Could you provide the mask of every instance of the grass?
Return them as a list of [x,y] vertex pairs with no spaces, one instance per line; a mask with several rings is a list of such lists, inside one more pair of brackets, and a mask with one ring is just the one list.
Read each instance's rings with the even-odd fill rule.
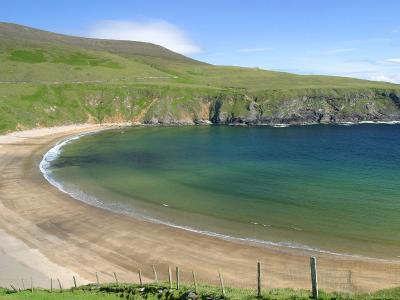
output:
[[32,51],[28,50],[15,50],[10,52],[10,54],[8,58],[13,61],[16,61],[28,63],[37,63],[44,62],[46,61],[42,50],[36,50]]
[[[36,289],[32,292],[29,290],[17,292],[5,289],[0,289],[0,300],[13,299],[51,300],[66,299],[82,300],[103,299],[187,299],[188,294],[193,292],[193,287],[189,286],[183,286],[178,290],[168,288],[167,284],[158,284],[160,285],[149,284],[142,287],[138,285],[122,284],[118,285],[113,284],[109,285],[102,285],[99,287],[92,285],[83,286],[76,289],[63,290],[62,292],[56,291],[51,292],[47,290],[40,289]],[[378,300],[400,299],[400,288],[394,288],[380,291],[370,294],[360,294],[356,295],[341,293],[327,293],[320,291],[319,299],[324,300]],[[214,286],[199,285],[198,299],[257,299],[255,290],[250,289],[226,288],[226,297],[223,297],[219,288]],[[287,299],[306,300],[310,299],[310,292],[306,290],[280,289],[273,289],[263,291],[261,299],[270,300],[280,300]]]

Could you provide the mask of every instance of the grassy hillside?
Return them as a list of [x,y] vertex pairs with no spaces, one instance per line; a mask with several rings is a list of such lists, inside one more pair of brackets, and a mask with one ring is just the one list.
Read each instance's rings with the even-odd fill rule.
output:
[[96,122],[119,121],[157,123],[190,123],[210,121],[217,123],[247,123],[252,124],[269,123],[328,123],[370,120],[383,121],[400,120],[400,87],[393,84],[338,77],[320,76],[307,76],[249,68],[210,65],[188,58],[157,45],[139,42],[92,39],[67,36],[7,23],[0,23],[0,132],[42,126],[50,126],[78,122]]
[[[10,290],[0,289],[0,300],[17,300],[21,299],[44,300],[57,300],[61,299],[70,300],[81,300],[102,299],[106,300],[117,299],[168,299],[172,300],[185,299],[194,299],[193,295],[198,299],[206,299],[210,300],[215,299],[259,299],[256,295],[256,291],[251,289],[227,288],[225,297],[223,297],[219,288],[214,286],[198,286],[199,291],[197,295],[193,293],[193,286],[183,286],[178,290],[168,288],[167,284],[155,285],[146,285],[142,287],[135,285],[120,284],[122,285],[103,285],[99,287],[92,285],[84,286],[77,289],[65,290],[63,292],[55,291],[51,293],[47,290],[35,290],[32,292],[29,290],[17,292]],[[341,293],[327,293],[320,291],[319,300],[389,300],[400,299],[400,291],[398,288],[379,291],[371,294],[362,294],[356,295]],[[261,299],[272,300],[282,300],[286,299],[307,300],[311,299],[309,291],[305,290],[279,289],[272,289],[263,291]]]

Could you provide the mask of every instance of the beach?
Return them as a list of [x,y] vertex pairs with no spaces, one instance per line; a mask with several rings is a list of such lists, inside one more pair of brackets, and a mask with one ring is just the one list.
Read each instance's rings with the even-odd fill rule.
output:
[[309,256],[317,256],[321,289],[360,292],[372,291],[400,284],[400,264],[396,262],[358,257],[333,255],[316,252],[269,246],[226,240],[118,214],[77,201],[48,183],[39,170],[39,165],[44,153],[61,140],[81,133],[113,128],[119,125],[93,125],[87,124],[18,132],[0,137],[0,265],[7,265],[6,274],[0,274],[0,286],[9,286],[10,281],[20,278],[37,278],[37,284],[44,287],[50,284],[50,278],[58,278],[68,285],[72,285],[72,276],[77,276],[79,284],[96,281],[96,271],[101,281],[114,281],[114,271],[121,281],[138,281],[138,269],[142,271],[146,281],[153,280],[152,264],[158,271],[160,279],[165,280],[168,267],[180,266],[183,280],[189,280],[191,270],[195,270],[199,281],[216,284],[218,272],[222,272],[226,286],[251,287],[256,286],[256,262],[261,262],[264,274],[264,286],[268,288],[277,287],[310,288]]

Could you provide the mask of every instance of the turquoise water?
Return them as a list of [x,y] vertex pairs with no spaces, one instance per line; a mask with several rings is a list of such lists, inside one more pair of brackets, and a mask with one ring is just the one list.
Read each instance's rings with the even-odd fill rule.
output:
[[396,259],[400,256],[400,125],[319,126],[315,125],[283,128],[257,127],[244,128],[232,127],[170,127],[136,128],[107,131],[82,137],[65,145],[58,158],[52,162],[49,170],[53,179],[62,184],[64,188],[83,200],[118,211],[152,218],[177,225],[234,237],[270,242],[292,247],[313,248],[333,252]]

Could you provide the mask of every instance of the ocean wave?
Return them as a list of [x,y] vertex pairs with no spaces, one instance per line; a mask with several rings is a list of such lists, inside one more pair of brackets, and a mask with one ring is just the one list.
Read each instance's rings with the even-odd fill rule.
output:
[[225,240],[250,244],[254,244],[260,246],[264,246],[286,248],[294,250],[307,251],[311,252],[331,255],[343,257],[347,257],[363,259],[386,262],[398,262],[397,260],[383,259],[379,258],[375,258],[362,255],[346,253],[341,253],[322,249],[291,241],[287,241],[277,242],[252,238],[237,237],[220,233],[193,228],[189,226],[185,226],[179,225],[172,223],[149,217],[143,216],[144,219],[149,221],[153,223],[164,225],[175,228],[195,233],[209,236],[219,238]]
[[61,182],[57,181],[51,176],[52,172],[51,167],[51,163],[57,159],[61,153],[63,147],[70,143],[79,139],[84,136],[95,134],[101,131],[108,130],[106,129],[99,129],[94,131],[83,133],[63,140],[59,142],[44,154],[40,163],[39,164],[39,168],[42,174],[47,181],[52,185],[62,192],[67,194],[80,201],[96,206],[100,205],[101,203],[97,198],[89,195],[83,192],[77,188],[72,188],[72,185],[68,188],[63,184]]
[[396,125],[400,124],[400,121],[366,121],[352,122],[347,122],[327,123],[316,123],[318,122],[312,123],[295,123],[291,124],[281,123],[272,124],[268,123],[264,124],[258,124],[256,125],[263,126],[267,126],[277,128],[284,128],[294,126],[300,126],[321,125],[330,125],[349,126],[362,125],[366,124],[383,125]]
[[337,125],[344,126],[362,125],[365,124],[384,125],[395,125],[400,124],[400,121],[360,121],[358,122],[340,122],[336,123]]
[[271,126],[275,128],[285,128],[290,126],[290,124],[272,124]]

